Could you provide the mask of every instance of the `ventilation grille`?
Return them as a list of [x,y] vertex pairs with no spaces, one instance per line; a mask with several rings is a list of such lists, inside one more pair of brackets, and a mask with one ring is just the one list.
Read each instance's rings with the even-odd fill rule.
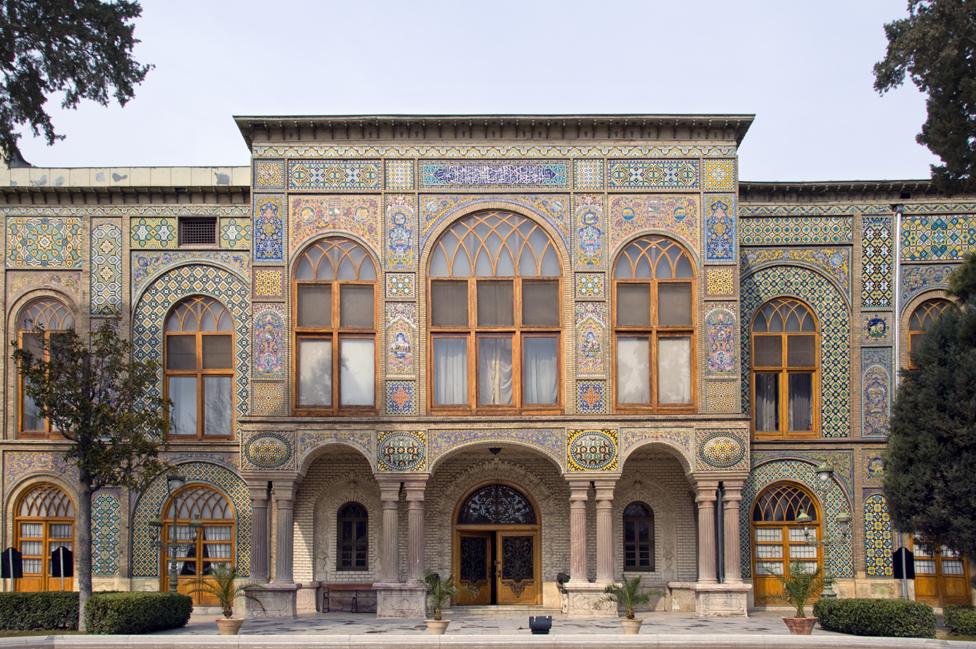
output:
[[217,221],[216,217],[190,217],[179,219],[179,245],[216,245],[216,227]]

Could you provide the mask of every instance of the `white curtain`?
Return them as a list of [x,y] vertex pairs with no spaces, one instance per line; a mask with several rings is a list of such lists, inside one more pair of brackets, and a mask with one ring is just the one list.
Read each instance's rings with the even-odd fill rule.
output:
[[332,391],[331,377],[332,373],[332,344],[330,340],[309,340],[299,340],[299,403],[304,406],[330,406]]
[[683,404],[691,402],[691,347],[689,338],[661,338],[658,342],[658,402],[665,404]]
[[217,436],[231,436],[231,424],[232,413],[231,400],[232,378],[227,376],[206,376],[204,380],[205,400],[205,434]]
[[649,361],[649,347],[647,338],[630,338],[620,337],[617,341],[617,398],[620,403],[639,404],[648,404],[650,400]]
[[478,347],[479,351],[478,396],[480,405],[510,405],[512,401],[512,343],[510,338],[492,338],[486,337],[480,339]]
[[525,337],[523,341],[524,352],[523,357],[523,402],[527,404],[555,404],[557,399],[557,348],[556,337]]
[[774,431],[778,430],[777,410],[778,406],[777,389],[778,375],[770,373],[756,374],[755,395],[756,402],[755,407],[755,426],[757,431]]
[[791,431],[811,431],[812,423],[811,407],[812,403],[812,376],[808,374],[790,374],[789,379],[789,422]]
[[195,436],[197,432],[197,406],[196,395],[197,381],[196,377],[169,377],[168,397],[172,404],[170,415],[171,419],[171,435]]
[[466,339],[442,337],[434,339],[434,353],[435,357],[434,380],[435,404],[440,405],[462,405],[467,403],[467,366]]
[[348,406],[374,406],[374,381],[375,373],[373,340],[362,338],[343,338],[341,342],[340,359],[340,404]]

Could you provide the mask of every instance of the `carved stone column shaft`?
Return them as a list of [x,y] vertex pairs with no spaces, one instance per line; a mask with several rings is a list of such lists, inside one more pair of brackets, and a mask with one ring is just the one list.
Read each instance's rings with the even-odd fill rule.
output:
[[406,498],[408,507],[408,557],[407,578],[408,582],[415,583],[422,582],[423,576],[425,551],[424,526],[425,505],[424,501],[426,480],[405,481]]
[[572,583],[584,583],[588,581],[587,551],[587,518],[586,511],[589,487],[589,481],[572,481],[570,485],[570,577]]
[[724,549],[725,583],[734,584],[742,583],[740,561],[741,560],[739,543],[740,527],[741,483],[733,485],[726,483],[724,497],[724,536],[725,540]]
[[597,533],[596,537],[597,555],[597,565],[596,578],[597,582],[603,584],[612,582],[614,578],[613,514],[612,513],[613,503],[614,483],[607,481],[596,482],[596,521]]
[[275,482],[273,495],[275,507],[276,521],[275,571],[274,584],[294,584],[293,569],[293,521],[294,485],[290,482]]
[[400,482],[380,482],[380,495],[382,507],[382,531],[381,535],[378,578],[381,583],[393,583],[399,580],[398,528],[399,524],[398,517]]
[[698,582],[705,584],[717,583],[715,519],[715,507],[717,483],[707,481],[697,484],[696,501],[698,508]]
[[269,560],[268,489],[265,485],[250,487],[250,493],[252,508],[252,527],[251,531],[252,549],[250,571],[251,578],[257,581],[266,582],[269,577]]

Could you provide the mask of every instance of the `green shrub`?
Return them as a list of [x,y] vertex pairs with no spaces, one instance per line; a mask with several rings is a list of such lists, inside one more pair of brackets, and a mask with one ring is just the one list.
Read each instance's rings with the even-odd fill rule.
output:
[[192,611],[192,601],[189,596],[166,592],[128,592],[124,593],[97,594],[90,599],[86,608],[86,625],[89,633],[110,634],[140,634],[181,627],[186,624]]
[[947,629],[951,634],[962,635],[976,635],[976,609],[972,606],[947,606],[943,609],[945,625]]
[[897,599],[821,599],[814,606],[814,613],[823,629],[843,633],[866,636],[908,637],[935,638],[936,619],[933,610],[930,606],[922,603]]
[[14,592],[12,593],[0,593],[0,630],[77,630],[79,601],[77,592]]

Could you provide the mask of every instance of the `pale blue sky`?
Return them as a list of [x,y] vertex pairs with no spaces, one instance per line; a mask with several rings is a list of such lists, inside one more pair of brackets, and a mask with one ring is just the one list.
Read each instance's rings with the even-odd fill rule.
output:
[[927,178],[932,156],[913,140],[925,116],[923,98],[911,85],[881,98],[872,90],[872,65],[884,55],[883,23],[905,14],[907,0],[725,1],[588,1],[494,0],[490,2],[407,0],[291,1],[143,0],[144,13],[137,25],[139,59],[156,65],[127,108],[86,105],[73,112],[56,111],[56,125],[68,138],[50,147],[25,135],[21,151],[31,163],[44,166],[247,165],[249,155],[231,115],[463,113],[756,113],[755,121],[740,150],[740,177],[747,180]]

